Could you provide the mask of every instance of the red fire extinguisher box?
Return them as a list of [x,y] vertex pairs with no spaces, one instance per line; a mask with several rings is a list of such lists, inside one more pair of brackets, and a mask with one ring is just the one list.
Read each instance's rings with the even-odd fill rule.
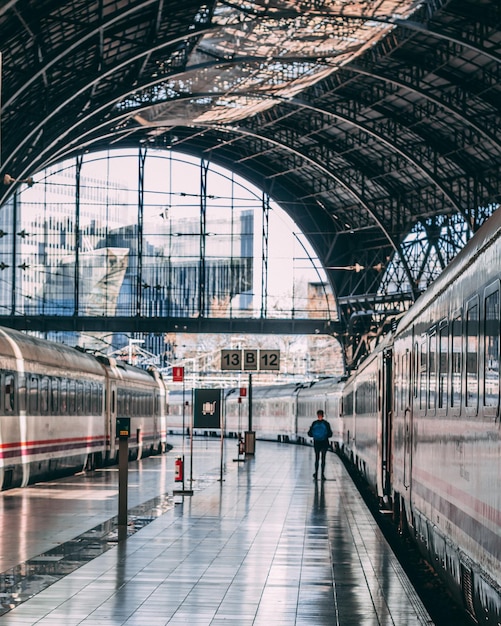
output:
[[183,469],[184,463],[182,457],[178,456],[175,460],[175,477],[174,475],[175,482],[182,482],[183,480]]

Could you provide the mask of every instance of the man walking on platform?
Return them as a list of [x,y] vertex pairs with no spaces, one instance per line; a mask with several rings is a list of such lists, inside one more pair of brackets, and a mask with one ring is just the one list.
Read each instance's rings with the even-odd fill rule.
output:
[[326,480],[325,475],[325,471],[326,453],[330,446],[329,439],[333,435],[331,427],[328,421],[324,419],[324,411],[320,409],[317,412],[317,419],[312,423],[308,432],[308,436],[313,438],[315,454],[315,472],[312,477],[316,480],[318,476],[319,462],[321,457],[321,476],[322,480]]

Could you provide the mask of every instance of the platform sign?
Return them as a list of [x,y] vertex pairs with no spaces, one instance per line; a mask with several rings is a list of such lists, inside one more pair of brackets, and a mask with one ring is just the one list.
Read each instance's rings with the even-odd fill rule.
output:
[[269,370],[280,371],[280,350],[259,350],[259,370]]
[[254,349],[252,350],[243,350],[243,369],[250,371],[257,371],[258,367],[258,351]]
[[211,429],[219,429],[221,426],[221,389],[194,389],[193,424],[194,428]]
[[221,370],[230,370],[237,371],[242,369],[242,351],[237,349],[227,349],[221,351]]
[[248,349],[244,350],[234,349],[221,350],[221,370],[244,371],[260,371],[267,370],[280,371],[280,350],[264,350]]

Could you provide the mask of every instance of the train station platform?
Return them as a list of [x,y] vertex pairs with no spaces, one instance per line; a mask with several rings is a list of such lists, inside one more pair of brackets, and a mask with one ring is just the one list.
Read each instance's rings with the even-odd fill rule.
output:
[[255,455],[242,462],[237,459],[236,440],[226,439],[222,466],[220,439],[206,438],[194,439],[192,496],[172,494],[181,485],[174,482],[174,461],[182,446],[182,437],[170,438],[175,448],[169,453],[129,464],[129,533],[127,539],[118,542],[116,530],[118,469],[112,468],[1,493],[2,535],[0,541],[1,598],[0,625],[93,626],[214,626],[222,624],[245,626],[293,626],[431,625],[430,618],[336,454],[328,454],[325,481],[313,481],[313,451],[309,447],[257,441]]

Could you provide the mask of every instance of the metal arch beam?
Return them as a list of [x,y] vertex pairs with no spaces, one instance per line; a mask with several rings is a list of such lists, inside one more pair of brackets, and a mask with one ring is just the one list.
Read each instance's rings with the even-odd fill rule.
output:
[[[36,72],[22,84],[21,88],[14,92],[10,98],[3,103],[3,108],[5,109],[14,103],[17,98],[32,84],[41,77],[54,65],[62,61],[72,52],[77,49],[85,42],[92,39],[98,34],[127,17],[143,10],[146,6],[158,4],[160,0],[143,0],[142,4],[127,9],[108,19],[97,27],[84,34],[79,36],[77,40],[65,46],[63,51],[50,59]],[[193,29],[195,30],[163,43],[161,47],[169,46],[176,43],[197,37],[215,30],[212,26],[211,28]],[[154,47],[149,50],[149,54],[159,49]],[[101,74],[105,77],[109,72]],[[126,66],[128,62],[119,66]],[[14,0],[15,5],[18,0]],[[132,62],[138,59],[132,59]]]
[[[343,181],[342,179],[331,172],[321,164],[317,162],[303,153],[283,143],[273,139],[242,128],[235,128],[228,126],[207,125],[205,129],[213,129],[223,133],[232,132],[251,137],[260,139],[276,147],[279,147],[285,151],[294,154],[300,158],[304,159],[345,188],[354,198],[372,217],[384,233],[393,248],[398,252],[398,246],[377,216],[370,208],[359,194]],[[110,123],[108,119],[107,121],[97,126],[93,127],[89,133],[94,132],[101,127],[106,128]],[[85,145],[80,145],[67,148],[68,153],[73,152],[77,149],[83,149]],[[114,123],[125,117],[131,116],[131,111],[128,112],[114,119]],[[56,153],[58,159],[64,158],[62,153]],[[124,129],[123,133],[129,133],[131,129]],[[108,135],[115,136],[119,133],[115,132]],[[139,111],[149,106],[139,108],[135,111]],[[194,96],[190,95],[185,97],[190,99]],[[78,139],[82,139],[85,135],[80,135]],[[75,124],[75,128],[80,124]],[[209,150],[214,150],[215,146]],[[159,124],[160,128],[164,125]]]
[[[65,99],[34,127],[30,131],[28,135],[10,152],[9,157],[3,164],[4,168],[11,161],[16,154],[24,149],[26,144],[30,144],[43,130],[45,125],[57,114],[61,112],[67,105],[100,83],[102,79],[107,77],[152,53],[157,52],[176,43],[184,42],[189,36],[180,36],[156,46],[143,51],[115,65],[111,68],[92,79],[75,91],[71,92],[71,97]],[[209,68],[223,66],[232,66],[239,62],[251,62],[260,63],[271,60],[263,57],[245,56],[226,61],[212,61],[193,65],[139,86],[132,87],[124,93],[93,109],[88,116],[79,119],[79,121],[57,137],[63,137],[83,122],[90,119],[100,111],[106,110],[110,107],[139,90],[143,90],[160,85],[167,80],[171,80],[177,76],[181,76],[189,72],[195,72]],[[189,34],[190,37],[199,36],[214,31],[214,28],[203,28]],[[289,60],[300,60],[304,62],[310,60],[306,57],[300,56],[298,57],[289,57]],[[57,142],[53,142],[45,147],[45,152]],[[284,60],[277,56],[277,60]],[[98,33],[97,29],[94,34]]]
[[[345,115],[316,106],[297,98],[290,99],[275,97],[271,100],[287,104],[292,104],[300,108],[304,109],[344,121],[373,137],[379,142],[387,146],[391,151],[395,152],[414,166],[418,170],[446,197],[457,212],[467,219],[469,218],[457,201],[441,183],[422,163],[417,160],[408,152],[399,147],[380,133],[365,125]],[[188,98],[196,97],[204,94],[191,94]],[[205,94],[217,97],[217,93],[212,92],[211,94]],[[158,125],[163,126],[160,122]],[[155,123],[150,126],[154,127]],[[256,97],[260,97],[259,93]],[[238,141],[237,137],[234,141]]]
[[[383,227],[383,231],[394,249],[398,254],[405,269],[408,281],[413,290],[414,288],[414,282],[412,279],[410,269],[400,248],[392,239],[387,231]],[[308,105],[300,101],[293,101],[293,103],[303,107],[304,108],[305,106],[311,110],[314,110],[322,114],[332,115],[329,112],[319,108]],[[365,128],[363,125],[356,124],[360,129],[374,136],[378,139],[387,143],[386,139],[385,139],[370,129]],[[372,216],[381,227],[381,223],[375,215],[361,199],[360,197],[357,197],[357,201],[361,203]],[[399,150],[402,157],[407,158],[418,168],[419,164],[403,151]],[[354,121],[342,116],[336,116],[339,117],[350,123]],[[294,152],[301,158],[305,158],[303,154],[297,151]],[[347,185],[344,187],[352,193],[355,192]],[[433,181],[435,185],[440,188],[437,181]],[[390,144],[391,149],[395,149],[395,147]],[[428,173],[424,170],[423,168],[423,173]],[[338,182],[341,180],[337,177]],[[282,147],[286,146],[282,143]],[[108,120],[105,124],[108,125]],[[126,113],[130,115],[130,112]],[[418,294],[414,294],[415,297]]]
[[[383,135],[347,116],[338,113],[332,112],[320,107],[312,105],[298,98],[289,99],[258,94],[251,94],[255,97],[269,98],[274,101],[294,104],[298,107],[314,111],[320,114],[340,119],[361,130],[385,145],[411,163],[447,198],[456,211],[467,220],[469,218],[452,195],[429,170],[406,151],[399,148]],[[85,117],[80,119],[71,127],[66,130],[64,134],[58,136],[58,140],[73,131],[80,125],[90,120],[101,111],[107,110],[115,103],[127,97],[131,92],[127,92],[93,110]],[[172,75],[169,78],[189,72],[219,66],[220,62],[212,61],[208,63],[199,64]],[[262,61],[261,57],[242,57],[227,63],[231,66],[241,62]],[[190,99],[204,94],[189,94],[173,100],[175,102],[185,99]],[[129,110],[126,114],[114,118],[113,124],[130,115],[133,111]],[[52,142],[40,154],[42,155],[50,149],[58,142]],[[145,85],[142,90],[155,85],[162,81],[154,81],[148,85]],[[135,109],[136,112],[147,109],[150,105]],[[217,97],[217,93],[212,92],[206,96]],[[36,132],[41,128],[40,124],[31,134]],[[109,125],[109,119],[102,126]],[[99,129],[101,125],[97,125],[93,130]],[[85,91],[87,86],[79,91]],[[212,125],[207,125],[208,129]]]
[[[360,129],[367,133],[374,134],[372,133],[374,132],[367,128],[362,125],[359,125]],[[334,115],[323,109],[319,109],[319,113],[330,115]],[[345,119],[348,122],[353,124],[355,122],[349,118],[345,117],[341,118],[342,117],[338,115],[341,119]],[[192,71],[197,68],[184,68],[183,73],[187,71]],[[406,156],[402,151],[401,155],[405,157]],[[452,202],[456,207],[457,209],[457,206],[453,200],[452,201]],[[217,65],[219,63],[215,62],[217,63],[212,63],[212,65],[216,64]],[[414,164],[417,165],[417,164],[414,160]],[[82,120],[78,122],[81,124]],[[435,183],[436,185],[436,181],[432,181]],[[443,188],[441,192],[444,192]],[[450,196],[448,200],[451,200]],[[391,147],[394,148],[393,144]],[[381,135],[380,137],[379,135],[379,141],[380,139]],[[233,63],[235,62],[234,60]]]
[[[112,69],[91,81],[78,91],[74,95],[70,100],[66,100],[64,104],[57,108],[36,127],[31,132],[31,133],[25,141],[32,138],[33,134],[39,131],[41,126],[48,121],[54,114],[58,112],[72,99],[83,93],[89,88],[99,83],[103,77],[120,68],[129,65],[140,58],[152,53],[154,51],[171,44],[181,39],[185,40],[186,36],[181,38],[175,38],[161,44],[160,46],[151,48],[147,51],[143,51],[141,54],[134,56],[119,64]],[[191,72],[210,67],[229,64],[230,66],[238,63],[247,62],[262,62],[264,59],[260,57],[241,57],[237,58],[233,58],[229,63],[216,61],[183,68],[182,72],[176,73],[169,77],[165,76],[158,80],[142,86],[140,89],[146,89],[149,87],[160,83],[167,78],[171,78],[177,74]],[[201,29],[195,33],[190,33],[190,36],[200,36],[205,33],[217,30],[217,28],[207,28],[205,29]],[[93,30],[91,34],[93,36],[104,28],[102,26]],[[458,210],[460,210],[454,199],[448,196],[448,198]],[[148,0],[141,6],[145,6],[154,2],[156,0]],[[349,18],[358,19],[368,19],[366,18],[361,18],[358,16],[348,16]],[[102,106],[94,110],[93,115],[103,108]],[[382,80],[387,80],[386,77],[373,75]],[[48,66],[46,64],[40,72],[44,71],[45,72]],[[15,155],[17,151],[12,151],[11,156]],[[7,105],[11,103],[12,98],[5,104]],[[384,24],[387,21],[379,17]],[[307,57],[299,57],[303,60],[307,60]],[[422,95],[431,99],[428,95],[423,93]],[[389,19],[390,24],[394,22],[390,17]],[[59,59],[64,58],[64,54],[57,58]],[[445,104],[440,104],[445,108],[447,108]],[[407,85],[403,85],[407,88],[411,88]],[[14,97],[20,93],[17,91]],[[367,128],[364,132],[370,132]],[[126,95],[122,95],[121,98],[126,97]],[[403,21],[403,25],[408,22]],[[349,118],[344,118],[348,121],[349,121]],[[448,194],[442,190],[442,193]],[[110,20],[111,24],[114,20]],[[84,120],[80,120],[81,124]],[[473,123],[469,125],[473,127]],[[116,100],[111,101],[116,103]],[[115,19],[119,19],[117,16]],[[130,94],[130,91],[126,93]],[[455,111],[451,109],[453,113]],[[477,129],[481,132],[481,129]],[[370,71],[368,74],[371,75]]]
[[417,87],[411,83],[405,83],[391,76],[367,70],[355,64],[351,64],[342,69],[346,71],[375,78],[382,82],[392,84],[421,96],[428,101],[442,108],[449,113],[468,126],[474,129],[475,131],[501,150],[501,142],[487,130],[482,127],[473,119],[465,115],[456,108],[451,106],[442,100],[424,90]]

